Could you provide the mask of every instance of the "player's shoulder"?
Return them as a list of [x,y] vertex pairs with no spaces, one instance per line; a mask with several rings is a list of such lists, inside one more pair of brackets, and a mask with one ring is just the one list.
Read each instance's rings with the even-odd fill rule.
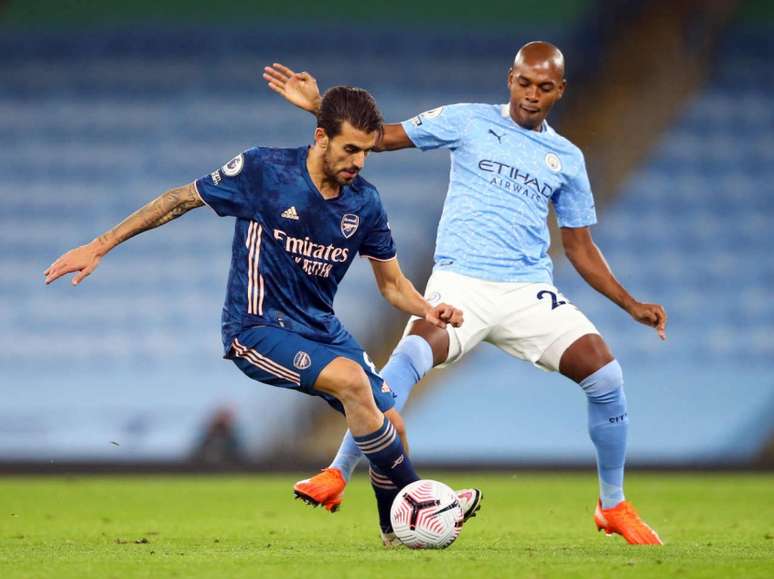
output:
[[583,152],[578,146],[569,139],[559,133],[547,123],[545,125],[545,130],[546,138],[551,142],[552,146],[562,150],[562,152],[575,158],[582,160],[583,158]]
[[447,117],[458,118],[468,118],[483,114],[491,114],[492,111],[496,111],[496,106],[482,103],[470,103],[464,102],[462,103],[455,103],[442,105],[432,109],[420,113],[415,119],[420,119],[424,121],[435,119],[442,120]]
[[370,202],[377,201],[381,198],[379,192],[376,186],[360,175],[359,174],[350,185],[350,188],[354,191],[365,201]]
[[282,165],[286,166],[298,163],[299,157],[304,148],[281,148],[271,147],[255,146],[246,150],[244,154],[248,159],[256,162],[274,165]]
[[500,115],[498,105],[486,103],[456,103],[442,106],[437,109],[439,117],[447,108],[450,113],[468,117],[488,117]]
[[360,210],[373,211],[377,213],[381,212],[382,203],[379,191],[376,186],[361,176],[359,174],[350,186],[356,196],[355,206],[356,204]]

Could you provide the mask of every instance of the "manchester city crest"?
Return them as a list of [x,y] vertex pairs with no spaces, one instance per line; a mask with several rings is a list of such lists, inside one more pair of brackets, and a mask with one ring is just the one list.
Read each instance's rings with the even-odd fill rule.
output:
[[557,172],[561,171],[562,167],[561,162],[558,156],[554,152],[550,152],[546,154],[545,159],[546,166],[553,172]]
[[342,218],[340,226],[341,234],[346,238],[350,238],[356,231],[359,225],[359,216],[352,214],[345,214]]

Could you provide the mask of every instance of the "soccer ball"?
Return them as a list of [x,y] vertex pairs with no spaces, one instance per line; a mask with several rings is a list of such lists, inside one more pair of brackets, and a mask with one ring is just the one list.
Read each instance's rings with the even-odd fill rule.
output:
[[415,549],[443,549],[452,544],[458,536],[463,524],[464,514],[456,493],[449,487],[441,482],[425,479],[409,484],[400,491],[392,503],[390,516],[394,533],[405,546]]

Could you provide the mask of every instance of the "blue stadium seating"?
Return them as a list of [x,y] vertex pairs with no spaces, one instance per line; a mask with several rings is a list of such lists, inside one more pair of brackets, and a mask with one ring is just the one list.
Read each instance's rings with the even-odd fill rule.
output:
[[[253,144],[296,146],[310,141],[314,121],[270,92],[258,75],[262,66],[276,60],[315,72],[322,87],[346,82],[373,89],[388,119],[401,119],[446,100],[472,100],[502,93],[502,78],[517,39],[512,34],[459,36],[427,33],[397,45],[388,57],[380,50],[390,32],[356,30],[344,38],[327,30],[175,30],[16,33],[7,29],[0,37],[0,239],[0,381],[6,404],[0,406],[0,458],[90,458],[124,460],[184,458],[217,406],[238,407],[239,424],[254,459],[279,450],[294,421],[325,405],[250,382],[221,357],[219,321],[229,257],[232,224],[202,209],[117,249],[84,284],[75,290],[65,281],[44,288],[41,271],[63,251],[89,240],[165,189],[202,176]],[[448,171],[445,154],[398,154],[371,158],[365,175],[379,186],[390,214],[403,269],[414,278],[426,271]],[[357,260],[337,299],[337,311],[356,337],[371,346],[383,341],[389,307],[377,296],[368,265]],[[119,447],[107,443],[123,436]]]

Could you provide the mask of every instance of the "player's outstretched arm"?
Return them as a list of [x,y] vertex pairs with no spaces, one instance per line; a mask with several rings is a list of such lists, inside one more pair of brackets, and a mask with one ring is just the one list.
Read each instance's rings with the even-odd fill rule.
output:
[[637,321],[655,328],[659,336],[663,340],[667,339],[665,331],[667,320],[667,315],[663,306],[656,304],[643,303],[636,301],[615,278],[601,251],[592,240],[591,233],[588,227],[574,228],[561,228],[563,247],[568,258],[579,273],[588,284],[625,310]]
[[[280,63],[275,63],[265,67],[262,75],[270,89],[281,95],[289,102],[315,116],[319,115],[321,98],[316,79],[308,72],[297,73]],[[413,148],[413,144],[400,124],[385,124],[383,133],[374,150],[375,152]]]
[[180,216],[189,210],[204,205],[193,183],[169,190],[135,212],[107,232],[88,243],[71,250],[58,258],[44,271],[45,283],[49,284],[67,273],[77,272],[72,281],[72,285],[78,285],[82,280],[93,272],[105,254],[124,241],[142,232],[162,225]]
[[443,303],[434,307],[416,290],[410,280],[403,275],[397,259],[385,261],[370,259],[375,278],[380,291],[385,299],[396,308],[409,314],[418,316],[440,328],[445,328],[448,323],[455,327],[461,326],[464,320],[462,311]]

